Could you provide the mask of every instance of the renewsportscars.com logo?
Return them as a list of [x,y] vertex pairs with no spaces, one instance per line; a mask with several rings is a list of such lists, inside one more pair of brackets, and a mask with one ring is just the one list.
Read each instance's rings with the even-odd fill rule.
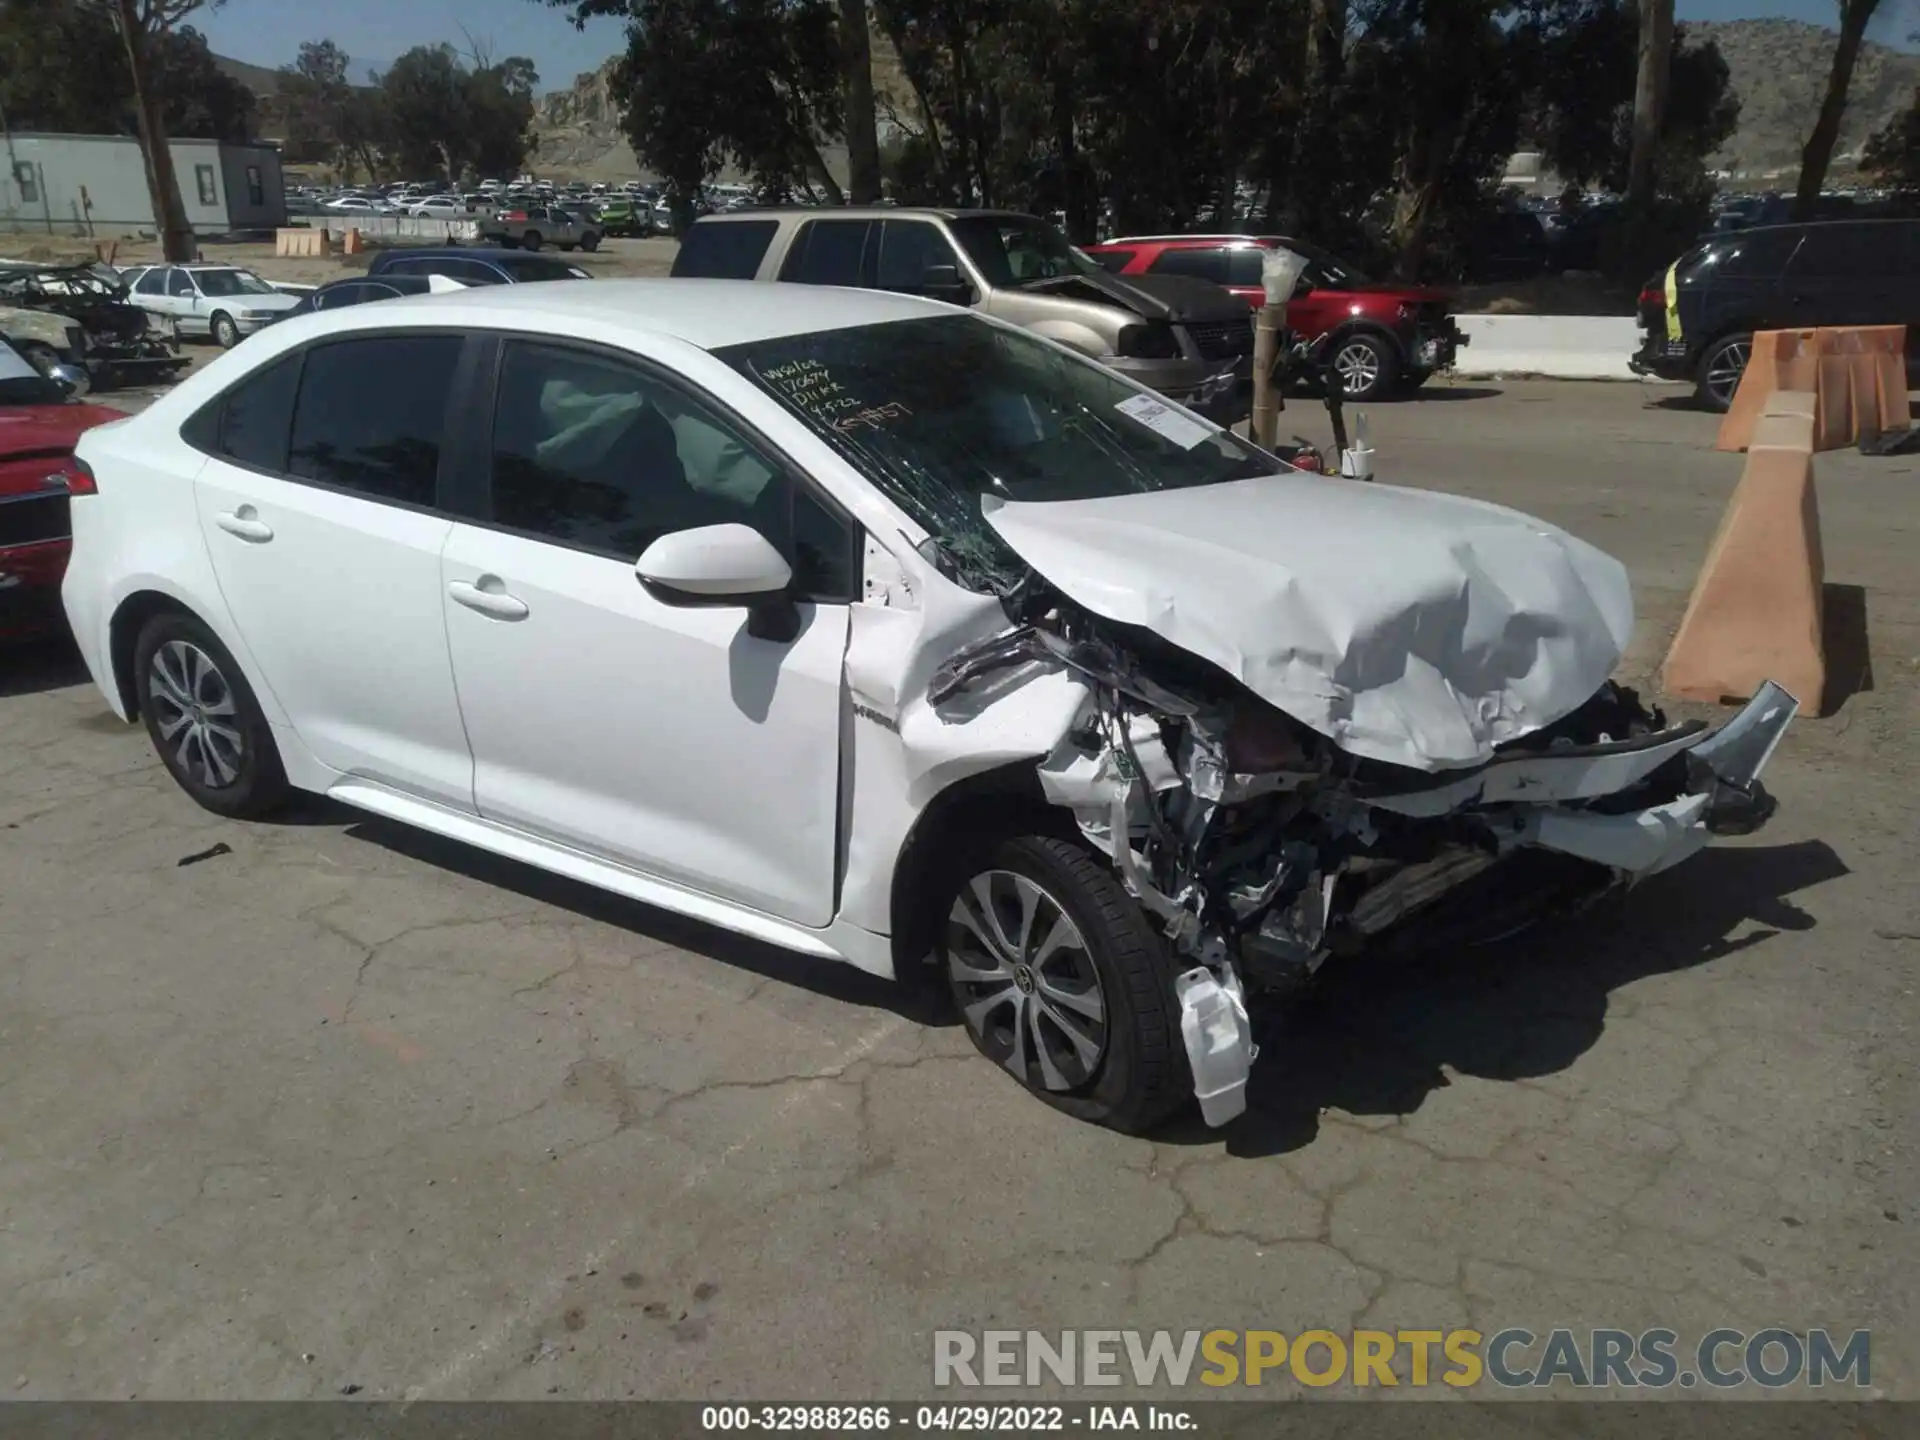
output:
[[1671,1328],[1642,1331],[1508,1328],[1488,1336],[1473,1330],[1309,1330],[1290,1337],[1278,1331],[935,1331],[933,1383],[938,1387],[1136,1386],[1257,1386],[1292,1379],[1307,1386],[1454,1387],[1667,1389],[1852,1385],[1871,1386],[1870,1332],[1858,1329],[1841,1337],[1824,1329],[1711,1330],[1689,1345]]

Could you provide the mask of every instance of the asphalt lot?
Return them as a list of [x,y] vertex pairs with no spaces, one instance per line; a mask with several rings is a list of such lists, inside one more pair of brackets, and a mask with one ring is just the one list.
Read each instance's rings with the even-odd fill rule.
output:
[[[1337,967],[1255,1069],[1255,1112],[1224,1133],[1184,1123],[1149,1143],[1090,1129],[1050,1112],[887,989],[424,836],[317,804],[278,824],[231,824],[194,808],[56,646],[0,658],[0,1394],[47,1397],[507,1397],[910,1398],[928,1393],[935,1328],[1450,1328],[1871,1328],[1874,1389],[1920,1399],[1915,1033],[1916,692],[1920,690],[1920,459],[1820,457],[1838,711],[1797,724],[1767,775],[1782,810],[1764,834],[1716,849],[1579,919],[1425,965]],[[1708,450],[1715,423],[1639,386],[1522,382],[1450,387],[1370,415],[1381,478],[1461,490],[1532,510],[1619,554],[1636,576],[1643,618],[1629,673],[1656,664],[1740,464]],[[1284,421],[1325,443],[1324,415],[1296,401]]]

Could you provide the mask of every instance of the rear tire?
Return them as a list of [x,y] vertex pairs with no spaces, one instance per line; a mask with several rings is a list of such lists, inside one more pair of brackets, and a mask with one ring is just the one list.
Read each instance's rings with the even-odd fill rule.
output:
[[1728,409],[1751,354],[1752,335],[1746,331],[1719,337],[1704,348],[1698,368],[1696,383],[1696,399],[1703,407],[1722,414]]
[[977,1049],[1046,1103],[1074,1117],[1130,1133],[1145,1132],[1191,1097],[1191,1081],[1184,1055],[1172,982],[1176,966],[1163,942],[1103,859],[1060,837],[1028,835],[967,848],[935,898],[936,912],[946,914],[935,953],[949,993]]
[[237,662],[206,625],[184,612],[168,611],[148,619],[136,640],[133,671],[138,708],[158,756],[181,788],[204,809],[231,818],[256,818],[270,813],[285,800],[289,787],[269,724]]
[[520,247],[531,252],[537,252],[541,246],[542,236],[536,231],[526,231],[520,239]]

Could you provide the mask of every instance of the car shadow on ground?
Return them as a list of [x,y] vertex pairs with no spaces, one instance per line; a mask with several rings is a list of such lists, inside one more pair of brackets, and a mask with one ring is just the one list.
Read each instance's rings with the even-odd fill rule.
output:
[[920,1024],[951,1024],[943,996],[932,982],[897,983],[868,974],[842,962],[797,953],[424,831],[318,799],[297,823],[342,823],[348,836],[589,919],[713,958],[747,971],[853,1005],[886,1010]]
[[1444,384],[1430,381],[1404,399],[1414,402],[1440,401],[1444,402],[1478,400],[1497,398],[1505,393],[1502,389],[1486,386],[1463,384]]
[[1318,1137],[1320,1112],[1332,1108],[1357,1116],[1404,1116],[1417,1111],[1430,1093],[1449,1084],[1448,1071],[1491,1080],[1528,1080],[1564,1070],[1599,1041],[1613,991],[1649,976],[1693,968],[1764,943],[1779,932],[1810,929],[1815,921],[1790,897],[1849,872],[1840,857],[1824,842],[1808,840],[1785,845],[1715,848],[1579,914],[1549,922],[1495,944],[1408,960],[1331,960],[1314,986],[1281,1017],[1256,1012],[1256,1034],[1263,1050],[1249,1082],[1249,1111],[1222,1131],[1208,1130],[1192,1112],[1174,1121],[1156,1138],[1169,1143],[1224,1144],[1228,1154],[1250,1158],[1298,1150]]
[[0,653],[0,698],[50,691],[88,682],[89,676],[79,651],[69,636],[24,641],[7,646]]

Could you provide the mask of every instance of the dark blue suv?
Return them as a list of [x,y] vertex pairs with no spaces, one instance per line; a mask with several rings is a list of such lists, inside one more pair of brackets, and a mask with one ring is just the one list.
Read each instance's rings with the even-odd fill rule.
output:
[[443,275],[468,285],[484,285],[592,278],[589,270],[557,257],[522,252],[458,247],[385,249],[376,254],[367,272],[369,277]]

